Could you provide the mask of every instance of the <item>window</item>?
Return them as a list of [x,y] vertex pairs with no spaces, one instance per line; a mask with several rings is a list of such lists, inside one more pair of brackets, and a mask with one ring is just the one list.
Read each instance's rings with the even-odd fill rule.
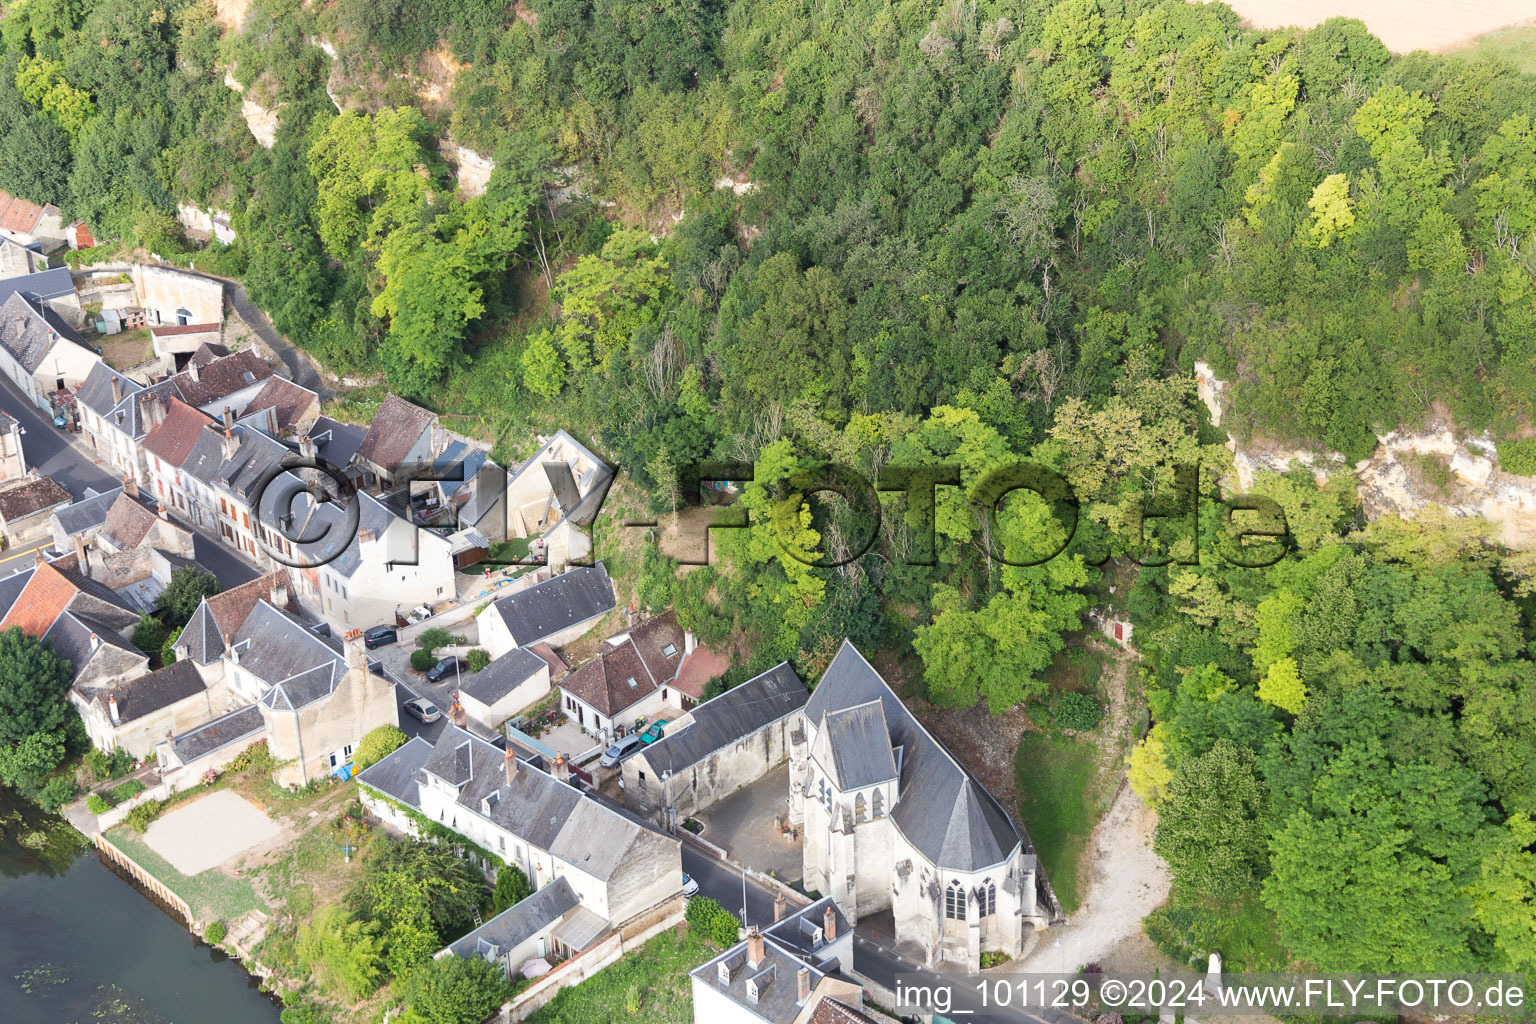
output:
[[977,893],[980,907],[981,916],[989,916],[996,913],[996,884],[990,879],[986,879]]
[[674,644],[669,643],[662,646],[662,652],[665,658],[672,658],[678,651]]
[[867,806],[863,794],[858,794],[855,799],[854,814],[856,824],[865,822],[867,819]]
[[963,888],[958,881],[952,881],[945,890],[945,919],[960,920],[966,920],[966,896]]
[[873,817],[877,819],[882,817],[884,813],[884,802],[882,790],[876,789],[873,793],[872,808],[873,806]]
[[498,835],[498,848],[500,852],[504,854],[506,851],[506,843],[504,835]]

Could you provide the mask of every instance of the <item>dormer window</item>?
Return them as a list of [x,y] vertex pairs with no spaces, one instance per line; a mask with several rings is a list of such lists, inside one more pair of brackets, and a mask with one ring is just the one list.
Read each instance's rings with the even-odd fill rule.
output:
[[724,986],[729,986],[731,982],[731,972],[727,963],[723,961],[717,965],[717,978],[720,984]]

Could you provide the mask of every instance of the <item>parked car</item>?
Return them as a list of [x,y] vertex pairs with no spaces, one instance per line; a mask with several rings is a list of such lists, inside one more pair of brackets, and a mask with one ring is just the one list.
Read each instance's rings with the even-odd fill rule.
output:
[[665,733],[665,727],[669,722],[665,719],[658,719],[649,725],[640,735],[642,745],[649,745],[664,737]]
[[441,660],[425,673],[427,680],[434,683],[441,681],[448,675],[457,673],[461,674],[468,671],[469,665],[465,660],[456,656],[449,656]]
[[365,648],[369,650],[396,643],[398,639],[398,631],[394,626],[380,625],[369,629],[365,632],[363,637]]
[[642,748],[643,744],[639,736],[631,734],[614,741],[607,749],[599,760],[599,766],[606,768],[612,768],[629,756]]
[[416,698],[405,702],[402,706],[405,712],[418,719],[426,725],[437,721],[442,717],[441,712],[428,700],[424,698]]
[[692,897],[698,893],[700,888],[700,884],[685,872],[683,872],[682,879],[682,892],[685,897]]

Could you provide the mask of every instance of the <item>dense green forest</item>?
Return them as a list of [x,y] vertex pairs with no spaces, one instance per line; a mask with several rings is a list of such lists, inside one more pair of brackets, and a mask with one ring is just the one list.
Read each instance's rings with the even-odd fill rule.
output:
[[[1225,5],[1143,0],[648,4],[552,0],[522,3],[253,0],[243,30],[221,32],[207,0],[20,0],[0,20],[0,187],[88,220],[104,244],[186,255],[172,215],[177,200],[234,212],[236,246],[195,253],[199,265],[239,276],[279,328],[340,374],[380,374],[389,388],[484,428],[509,453],[533,427],[565,426],[590,438],[665,511],[694,500],[677,485],[680,468],[707,458],[755,464],[740,498],[752,526],[719,534],[720,563],[682,576],[654,550],[633,570],[643,602],[749,654],[733,679],[790,657],[812,679],[843,637],[919,660],[930,700],[1003,709],[1045,695],[1044,672],[1089,604],[1108,600],[1105,558],[1142,557],[1129,597],[1155,727],[1133,757],[1132,782],[1162,812],[1156,845],[1174,867],[1175,897],[1148,925],[1161,945],[1196,958],[1219,947],[1235,966],[1389,970],[1536,969],[1536,586],[1536,560],[1499,550],[1473,521],[1366,522],[1347,483],[1318,488],[1309,474],[1260,480],[1291,522],[1283,560],[1260,571],[1223,559],[1217,481],[1231,461],[1196,394],[1190,368],[1201,358],[1233,384],[1226,427],[1239,436],[1368,456],[1379,433],[1435,415],[1527,446],[1536,395],[1536,80],[1507,65],[1388,53],[1359,23],[1337,19],[1309,32],[1245,30]],[[885,529],[868,553],[834,570],[808,567],[818,552],[856,552],[874,529],[871,510],[834,499],[802,503],[794,478],[831,460],[873,477],[884,466],[960,465],[961,484],[938,489],[933,557],[905,494],[882,493]],[[1082,505],[1071,547],[1040,565],[1069,535],[1064,509],[1016,492],[993,523],[982,480],[1023,457],[1067,475]],[[1199,462],[1200,529],[1168,518],[1141,544],[1142,505]],[[486,194],[459,199],[437,146],[445,139],[495,156]],[[279,112],[275,146],[258,147],[241,118],[242,97]],[[457,71],[446,97],[419,97],[428,54]]]

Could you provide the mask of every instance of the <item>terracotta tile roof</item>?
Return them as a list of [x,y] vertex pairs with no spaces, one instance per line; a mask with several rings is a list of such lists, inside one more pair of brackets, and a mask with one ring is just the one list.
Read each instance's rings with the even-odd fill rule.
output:
[[217,323],[209,324],[167,325],[153,326],[149,328],[151,335],[160,337],[179,336],[221,332],[221,325]]
[[606,717],[614,717],[655,691],[659,687],[646,668],[633,645],[627,644],[604,652],[575,671],[563,681],[560,688],[580,699]]
[[549,666],[552,678],[557,678],[568,670],[568,666],[560,656],[548,643],[539,643],[527,648],[530,652],[541,658]]
[[677,623],[673,612],[669,611],[632,627],[629,631],[629,638],[649,672],[658,684],[665,683],[677,674],[682,658],[684,646],[684,633]]
[[270,598],[271,590],[274,585],[282,586],[287,598],[286,607],[292,607],[293,597],[290,584],[285,573],[278,570],[205,599],[221,632],[225,635],[232,635],[239,631],[257,604],[261,601]]
[[274,370],[253,350],[247,349],[197,367],[197,379],[193,380],[193,370],[184,371],[173,378],[182,394],[190,405],[202,406],[215,402],[270,377]]
[[125,550],[137,547],[157,521],[158,517],[138,501],[120,492],[108,511],[102,530],[119,549]]
[[423,433],[428,430],[436,419],[436,415],[391,393],[381,404],[356,455],[390,473],[400,468],[403,461]]
[[805,1024],[877,1024],[877,1018],[830,997],[824,997],[818,1004]]
[[730,660],[701,645],[686,655],[676,677],[671,682],[672,687],[695,700],[703,700],[705,684],[722,676],[730,667]]
[[284,431],[307,418],[312,408],[318,411],[318,398],[315,393],[285,378],[274,375],[270,377],[246,408],[246,415],[269,408],[273,410],[276,417],[278,429]]
[[75,249],[94,247],[97,243],[89,227],[82,222],[76,222],[68,226],[69,240],[73,240]]
[[61,505],[68,505],[72,499],[69,494],[60,484],[48,477],[41,477],[0,492],[0,520],[10,523]]
[[200,410],[172,396],[164,420],[146,434],[141,443],[142,447],[169,465],[180,468],[192,451],[204,427],[212,423],[212,419]]
[[0,229],[29,233],[36,227],[44,212],[44,208],[28,201],[14,197],[4,191],[0,191]]
[[48,563],[39,558],[26,585],[0,625],[0,629],[18,627],[31,636],[42,637],[65,610],[79,590],[64,574]]

